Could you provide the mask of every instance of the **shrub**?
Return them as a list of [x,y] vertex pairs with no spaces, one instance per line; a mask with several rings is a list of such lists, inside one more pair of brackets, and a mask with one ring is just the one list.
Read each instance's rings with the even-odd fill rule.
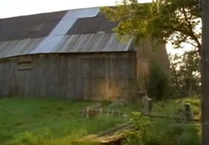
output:
[[165,97],[171,95],[172,89],[169,77],[168,75],[161,66],[156,63],[153,63],[150,68],[149,74],[145,79],[145,87],[146,85],[148,95],[152,98],[159,101],[165,99]]
[[172,122],[166,120],[158,119],[153,120],[142,116],[141,117],[140,113],[134,113],[132,118],[131,121],[132,124],[135,128],[135,130],[131,132],[127,132],[128,137],[127,138],[124,143],[124,145],[137,145],[135,144],[142,145],[200,145],[200,137],[198,133],[198,128],[193,125],[183,124],[174,125]]

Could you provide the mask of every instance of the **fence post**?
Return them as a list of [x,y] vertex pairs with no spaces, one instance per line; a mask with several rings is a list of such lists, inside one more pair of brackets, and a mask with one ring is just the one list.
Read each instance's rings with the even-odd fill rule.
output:
[[108,117],[109,115],[109,111],[110,111],[108,107],[107,114],[106,116]]
[[193,120],[193,113],[192,108],[190,103],[186,103],[184,104],[185,108],[184,112],[186,120],[188,121]]
[[149,115],[152,110],[152,99],[145,95],[142,99],[143,106],[143,110],[142,113],[146,115]]
[[112,108],[111,115],[112,116],[114,116],[114,110]]
[[102,117],[103,109],[101,106],[100,111],[100,117]]
[[89,105],[86,109],[86,116],[88,119],[89,115]]

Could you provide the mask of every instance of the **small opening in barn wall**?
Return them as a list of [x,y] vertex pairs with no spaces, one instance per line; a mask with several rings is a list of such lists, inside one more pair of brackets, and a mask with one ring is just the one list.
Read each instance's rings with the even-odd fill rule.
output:
[[18,69],[19,71],[30,70],[32,69],[32,60],[30,59],[22,59],[18,61]]

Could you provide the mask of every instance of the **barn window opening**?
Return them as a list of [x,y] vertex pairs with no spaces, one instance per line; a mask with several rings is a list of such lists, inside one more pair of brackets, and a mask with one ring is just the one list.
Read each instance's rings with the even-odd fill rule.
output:
[[26,60],[22,60],[18,62],[18,70],[20,71],[27,70],[31,70],[32,68],[32,60],[28,59]]

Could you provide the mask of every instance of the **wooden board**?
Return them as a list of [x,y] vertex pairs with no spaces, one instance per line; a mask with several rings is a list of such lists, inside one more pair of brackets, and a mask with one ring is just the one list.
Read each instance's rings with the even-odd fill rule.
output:
[[75,141],[75,143],[80,143],[89,142],[94,143],[105,144],[117,141],[117,140],[121,140],[121,139],[125,138],[124,130],[125,131],[130,130],[133,128],[128,124],[122,124],[124,125],[120,125],[109,129],[103,132],[96,134],[92,134],[85,136],[84,137],[80,139]]

